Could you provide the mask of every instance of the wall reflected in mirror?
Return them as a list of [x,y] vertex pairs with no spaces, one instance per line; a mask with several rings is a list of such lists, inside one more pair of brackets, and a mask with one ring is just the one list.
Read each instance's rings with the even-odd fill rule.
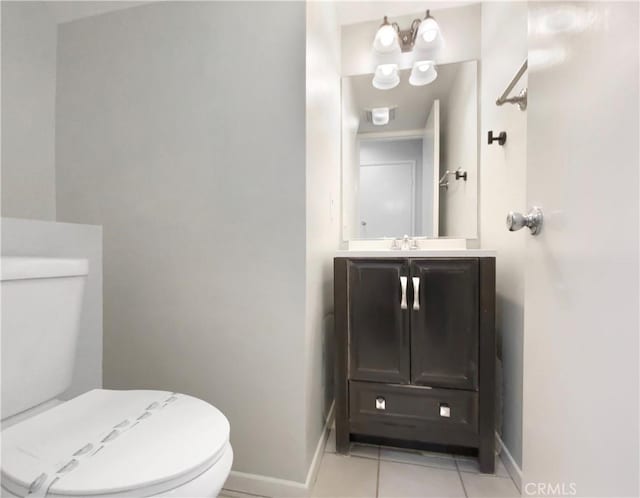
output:
[[477,237],[478,105],[477,61],[437,65],[437,78],[428,85],[414,86],[409,83],[410,70],[400,71],[400,84],[391,90],[379,90],[372,86],[372,73],[342,78],[342,122],[343,240],[372,239],[403,236],[435,238],[448,237],[473,239]]

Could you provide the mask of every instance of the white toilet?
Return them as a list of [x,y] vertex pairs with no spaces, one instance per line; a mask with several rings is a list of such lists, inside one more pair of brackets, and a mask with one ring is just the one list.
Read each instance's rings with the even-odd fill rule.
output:
[[210,404],[191,396],[163,391],[145,390],[119,391],[96,389],[64,403],[55,399],[70,386],[73,368],[85,279],[88,273],[88,261],[79,259],[18,258],[3,257],[1,262],[2,298],[2,463],[2,497],[147,497],[152,496],[188,498],[213,497],[218,495],[231,469],[233,453],[229,440],[229,423],[223,414]]

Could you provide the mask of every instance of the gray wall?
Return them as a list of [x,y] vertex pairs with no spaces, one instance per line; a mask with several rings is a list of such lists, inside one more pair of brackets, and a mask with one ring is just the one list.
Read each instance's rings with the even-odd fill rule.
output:
[[70,399],[84,392],[102,386],[102,351],[103,329],[102,290],[102,227],[96,226],[7,218],[1,218],[2,252],[2,256],[29,256],[79,258],[87,258],[89,262],[89,274],[87,278],[80,322],[80,333],[77,347],[75,368],[70,388],[61,398]]
[[51,18],[45,2],[11,2],[3,1],[1,5],[2,21],[1,37],[2,75],[1,95],[2,101],[1,174],[2,215],[23,218],[55,220],[54,118],[55,106],[56,24]]
[[305,5],[301,2],[159,2],[64,24],[59,27],[56,129],[57,211],[60,220],[104,225],[104,354],[106,387],[172,389],[201,397],[219,407],[230,418],[235,455],[234,470],[304,482],[308,464],[305,436],[306,409],[305,370]]

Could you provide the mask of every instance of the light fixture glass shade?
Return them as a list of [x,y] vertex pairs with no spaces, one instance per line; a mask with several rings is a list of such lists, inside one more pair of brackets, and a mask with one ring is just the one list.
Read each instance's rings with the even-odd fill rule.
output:
[[416,39],[416,46],[423,48],[427,48],[439,43],[440,41],[440,29],[438,24],[434,18],[430,16],[428,12],[426,18],[420,23]]
[[426,85],[433,82],[437,77],[437,71],[434,62],[429,60],[421,60],[414,62],[410,76],[409,83],[414,86],[419,86]]
[[399,84],[400,80],[398,73],[398,64],[382,64],[377,66],[374,75],[372,82],[373,86],[378,89],[383,90],[391,89],[395,87]]
[[371,116],[373,125],[380,126],[385,125],[389,123],[389,107],[384,107],[382,108],[375,108],[371,110]]
[[386,16],[384,22],[378,30],[374,38],[373,47],[374,52],[378,55],[382,55],[399,54],[401,51],[397,32],[393,25],[388,23]]

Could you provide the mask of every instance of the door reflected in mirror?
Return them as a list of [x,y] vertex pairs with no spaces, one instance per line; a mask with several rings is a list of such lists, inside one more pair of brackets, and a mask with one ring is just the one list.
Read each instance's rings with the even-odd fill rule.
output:
[[390,90],[378,90],[371,85],[372,75],[359,75],[342,78],[343,112],[342,134],[343,146],[343,239],[371,239],[403,236],[477,238],[477,174],[478,152],[477,67],[476,60],[438,66],[438,78],[428,85],[416,86],[409,85],[409,70],[400,71],[401,84]]

